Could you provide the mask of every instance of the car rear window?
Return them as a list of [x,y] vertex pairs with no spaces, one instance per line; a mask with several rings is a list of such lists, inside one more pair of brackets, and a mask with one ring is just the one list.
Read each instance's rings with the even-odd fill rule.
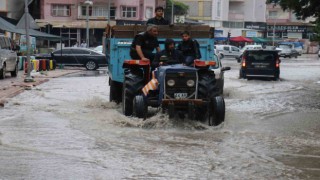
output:
[[247,54],[247,58],[245,58],[249,61],[274,61],[276,58],[276,53],[272,51],[248,51]]

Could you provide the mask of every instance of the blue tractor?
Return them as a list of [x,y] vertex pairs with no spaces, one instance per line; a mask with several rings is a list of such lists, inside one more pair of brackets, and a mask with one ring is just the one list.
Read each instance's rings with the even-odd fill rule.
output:
[[[225,105],[223,97],[219,95],[220,90],[217,85],[214,72],[212,68],[216,63],[213,48],[213,42],[212,27],[200,25],[202,26],[159,26],[159,38],[160,44],[163,44],[165,38],[172,38],[176,41],[180,41],[180,32],[187,30],[191,33],[191,36],[199,42],[202,59],[194,62],[194,66],[190,67],[182,65],[173,65],[161,66],[154,71],[150,73],[150,61],[132,60],[129,55],[130,46],[135,34],[142,32],[146,30],[146,26],[115,26],[108,29],[106,34],[110,37],[107,43],[107,52],[110,56],[109,65],[109,69],[110,101],[114,101],[118,103],[122,102],[123,115],[147,119],[148,107],[161,107],[162,111],[169,113],[169,118],[174,118],[177,114],[181,119],[186,117],[201,121],[207,121],[209,125],[218,125],[225,120]],[[165,61],[165,58],[161,60]]]

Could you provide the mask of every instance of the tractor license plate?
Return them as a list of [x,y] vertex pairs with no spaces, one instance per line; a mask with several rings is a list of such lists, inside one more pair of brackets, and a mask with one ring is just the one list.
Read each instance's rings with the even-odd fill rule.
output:
[[174,98],[177,99],[186,99],[188,95],[187,93],[174,93]]

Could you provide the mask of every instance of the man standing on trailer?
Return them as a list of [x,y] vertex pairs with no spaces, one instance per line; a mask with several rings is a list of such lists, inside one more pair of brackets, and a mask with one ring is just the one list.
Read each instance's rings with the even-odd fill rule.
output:
[[155,11],[155,15],[157,15],[153,18],[151,18],[147,21],[146,25],[169,25],[169,21],[163,18],[164,8],[159,6],[160,7],[156,7]]

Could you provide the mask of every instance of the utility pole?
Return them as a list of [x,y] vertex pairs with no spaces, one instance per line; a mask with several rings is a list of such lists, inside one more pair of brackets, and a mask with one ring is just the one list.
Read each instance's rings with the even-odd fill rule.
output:
[[34,82],[34,80],[31,76],[31,64],[29,48],[30,43],[29,34],[29,29],[30,25],[29,24],[28,17],[27,15],[29,14],[28,5],[28,0],[25,0],[25,26],[26,40],[27,48],[26,46],[27,54],[27,74],[24,80],[24,82]]
[[174,24],[174,1],[172,0],[171,3],[172,1],[171,6],[172,6],[171,9],[171,24]]
[[89,6],[92,6],[93,2],[91,0],[87,0],[83,3],[86,5],[86,48],[89,48]]

